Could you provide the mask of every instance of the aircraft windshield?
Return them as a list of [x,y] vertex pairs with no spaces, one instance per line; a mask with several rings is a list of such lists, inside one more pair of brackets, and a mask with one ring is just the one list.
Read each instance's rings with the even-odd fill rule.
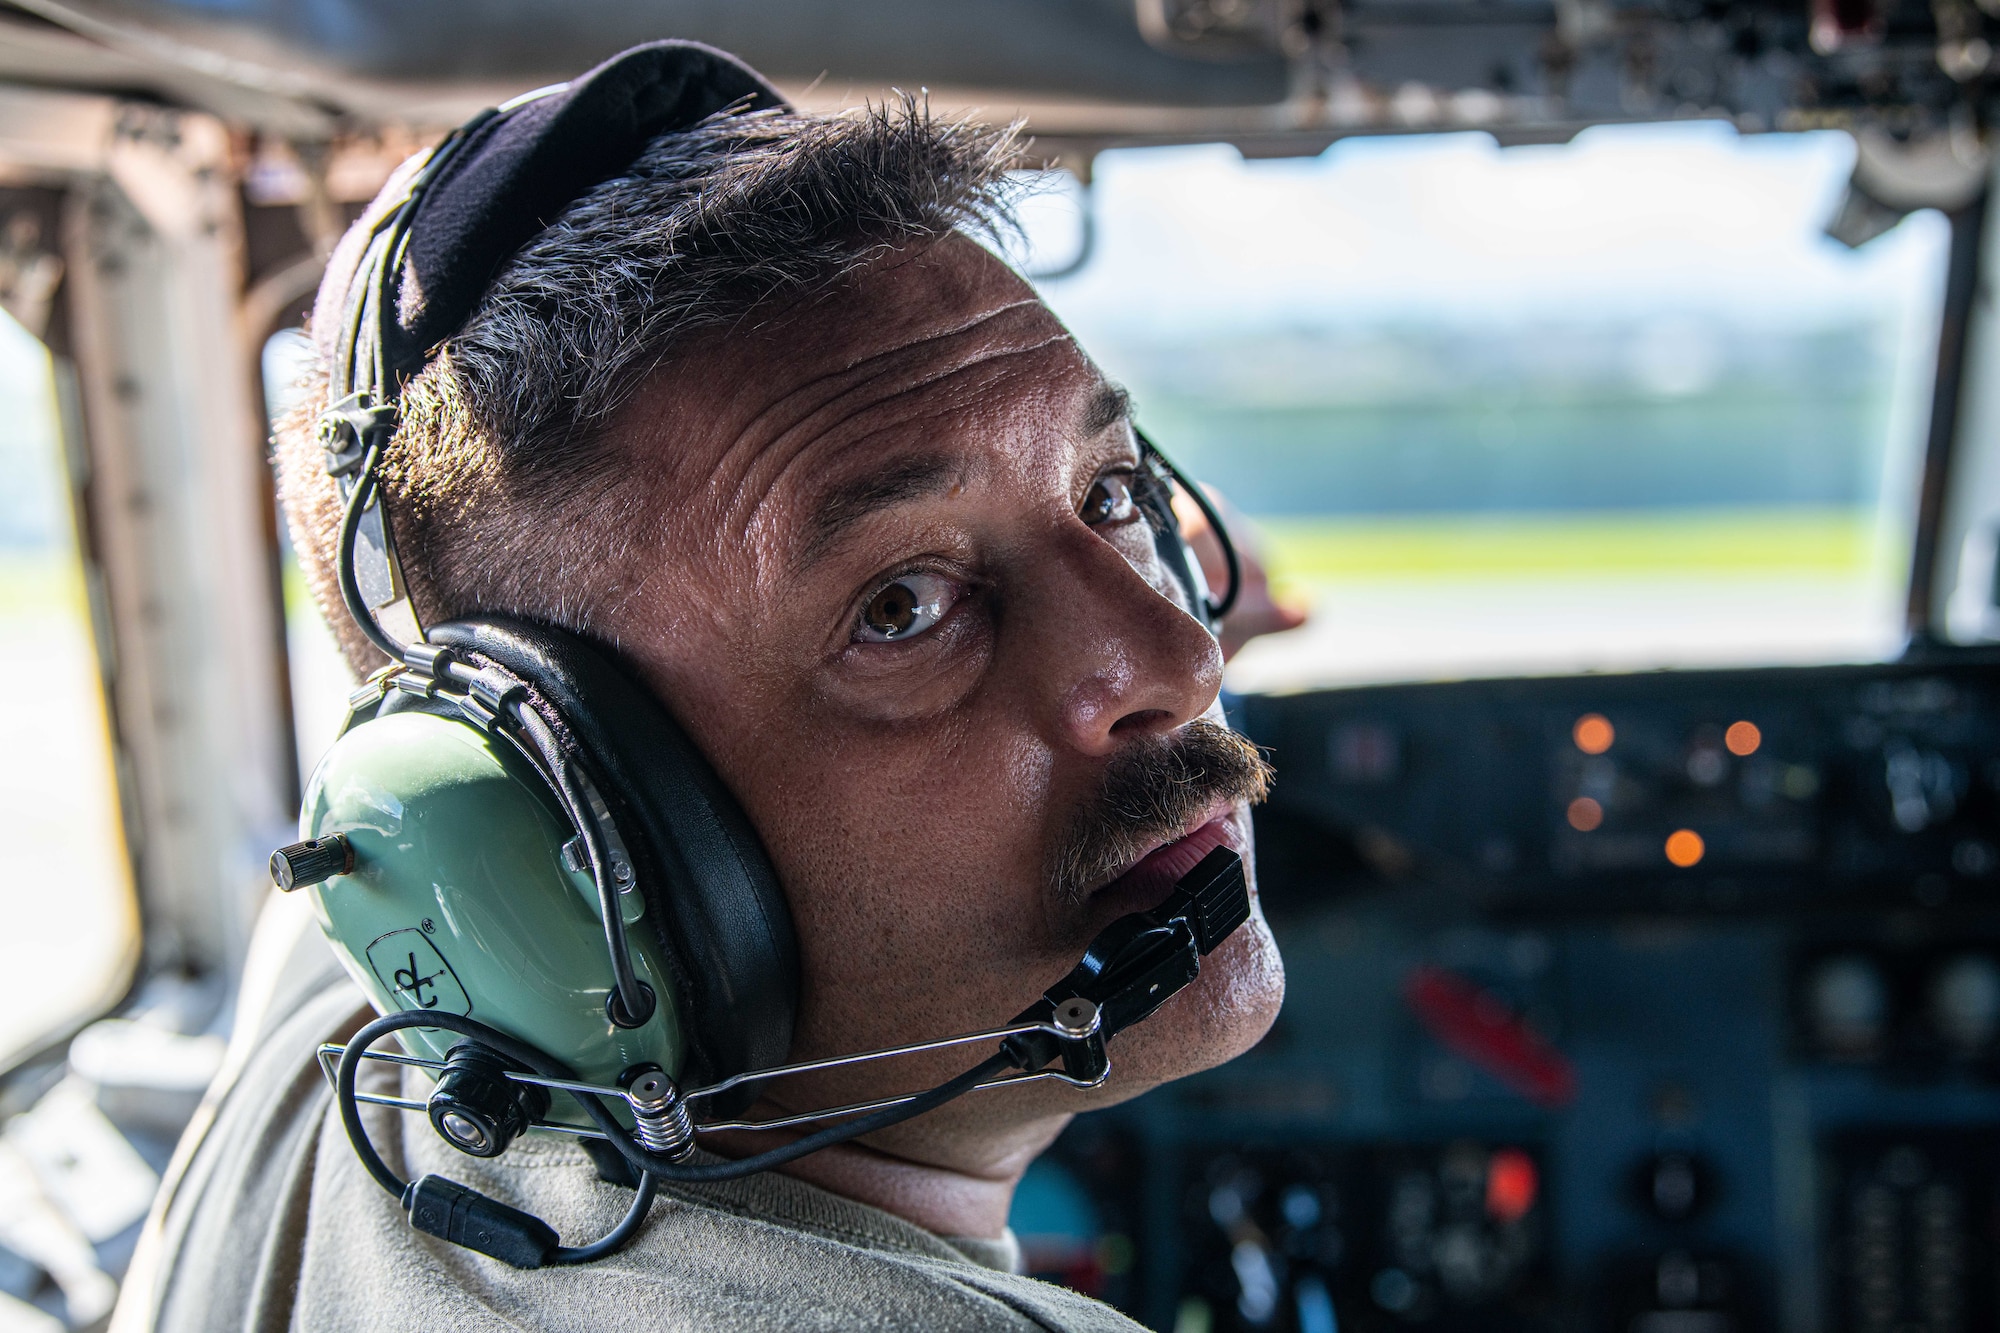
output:
[[[1132,389],[1142,423],[1164,449],[1252,517],[1281,592],[1313,605],[1309,627],[1251,644],[1230,668],[1235,689],[1260,690],[1370,680],[1651,667],[1879,659],[1896,653],[1949,230],[1940,215],[1922,213],[1855,251],[1823,234],[1854,159],[1851,139],[1836,132],[1740,137],[1725,124],[1706,122],[1589,129],[1568,145],[1500,148],[1484,133],[1347,140],[1315,159],[1245,160],[1229,146],[1107,151],[1093,167],[1094,243],[1080,268],[1039,285],[1105,370]],[[1026,210],[1031,240],[1076,224],[1046,199]]]
[[115,1001],[129,981],[141,943],[86,587],[71,516],[56,384],[46,348],[12,318],[0,313],[0,461],[10,482],[0,493],[0,665],[23,689],[7,712],[5,758],[0,767],[0,918],[7,926],[0,934],[0,1068]]

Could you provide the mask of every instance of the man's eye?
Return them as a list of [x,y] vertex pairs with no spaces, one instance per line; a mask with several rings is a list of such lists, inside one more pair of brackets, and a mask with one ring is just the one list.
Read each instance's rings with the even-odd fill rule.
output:
[[1098,478],[1093,484],[1080,509],[1080,515],[1087,524],[1094,526],[1127,521],[1135,515],[1136,507],[1131,476],[1121,474],[1108,474]]
[[923,633],[937,624],[958,600],[961,591],[952,580],[933,574],[913,573],[901,576],[876,591],[863,606],[856,637],[865,642],[887,642],[908,639]]

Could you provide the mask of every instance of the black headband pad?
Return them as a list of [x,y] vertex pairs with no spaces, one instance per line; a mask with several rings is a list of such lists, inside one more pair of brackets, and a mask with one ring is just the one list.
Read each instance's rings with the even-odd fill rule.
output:
[[563,91],[535,100],[482,126],[452,156],[429,187],[410,232],[398,324],[403,346],[392,349],[391,362],[411,371],[433,347],[459,330],[469,318],[493,278],[509,258],[590,189],[628,169],[655,137],[692,127],[715,113],[740,103],[748,110],[788,108],[781,94],[749,66],[723,52],[696,42],[669,40],[633,47],[571,82]]

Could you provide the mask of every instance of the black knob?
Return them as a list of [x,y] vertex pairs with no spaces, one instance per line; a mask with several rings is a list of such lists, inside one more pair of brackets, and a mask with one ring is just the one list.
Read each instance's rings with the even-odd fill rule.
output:
[[290,845],[273,852],[270,862],[271,879],[277,888],[286,892],[320,883],[335,875],[349,873],[354,869],[355,858],[352,846],[343,835],[332,834],[322,838]]
[[1716,1192],[1716,1174],[1706,1159],[1695,1153],[1676,1153],[1668,1151],[1642,1161],[1634,1179],[1641,1207],[1665,1223],[1683,1223],[1706,1211]]

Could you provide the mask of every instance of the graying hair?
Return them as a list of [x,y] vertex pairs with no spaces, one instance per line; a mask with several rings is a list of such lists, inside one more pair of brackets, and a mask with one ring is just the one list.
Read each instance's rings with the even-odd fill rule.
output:
[[[450,339],[404,393],[402,424],[385,459],[384,482],[402,561],[421,610],[429,621],[478,611],[515,613],[579,629],[618,592],[602,575],[621,566],[642,504],[601,447],[606,428],[636,387],[680,346],[728,328],[771,302],[827,289],[889,249],[960,232],[998,234],[1010,227],[1008,176],[1020,149],[1013,130],[937,120],[919,100],[907,99],[839,117],[773,111],[722,115],[651,145],[626,173],[589,191],[507,263],[462,331]],[[354,667],[381,661],[344,613],[330,566],[338,518],[332,483],[324,476],[311,428],[323,397],[323,370],[277,433],[281,491],[305,570]]]

